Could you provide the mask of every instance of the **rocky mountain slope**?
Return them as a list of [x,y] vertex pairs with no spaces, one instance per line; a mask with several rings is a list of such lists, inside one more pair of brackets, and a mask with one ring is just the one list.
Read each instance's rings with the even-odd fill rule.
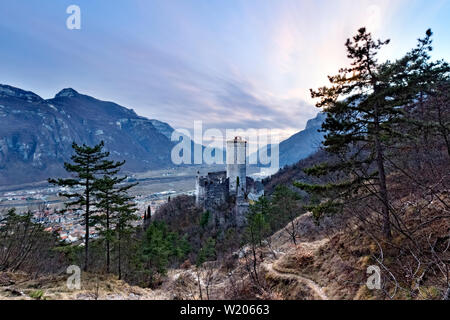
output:
[[[281,168],[295,164],[313,154],[319,150],[324,139],[325,133],[319,131],[326,118],[326,113],[319,113],[315,118],[308,120],[307,124],[304,130],[302,130],[293,135],[279,144],[279,165]],[[267,149],[264,153],[265,154],[271,155],[271,146],[268,144]],[[263,149],[259,149],[258,152],[258,158],[260,161]],[[259,166],[264,167],[267,166],[262,163],[258,163]]]
[[0,85],[0,185],[17,184],[37,181],[64,174],[63,162],[69,160],[72,153],[71,145],[74,141],[79,144],[84,143],[91,145],[103,140],[114,159],[126,159],[125,169],[129,171],[140,171],[160,168],[172,165],[170,155],[173,144],[169,139],[173,129],[168,124],[139,116],[132,110],[111,102],[102,101],[80,93],[70,88],[61,90],[54,98],[46,100],[31,92],[6,85]]
[[318,150],[323,140],[325,133],[317,131],[320,129],[326,117],[326,113],[319,113],[315,118],[308,121],[305,129],[297,133],[280,143],[279,149],[280,161],[280,166],[291,165],[296,163],[312,154]]

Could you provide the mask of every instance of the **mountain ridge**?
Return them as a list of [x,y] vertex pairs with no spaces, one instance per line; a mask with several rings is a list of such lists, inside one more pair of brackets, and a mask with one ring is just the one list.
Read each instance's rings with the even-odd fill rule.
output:
[[[45,99],[33,92],[0,83],[0,152],[0,186],[26,184],[45,180],[50,177],[67,175],[63,168],[63,163],[69,161],[72,154],[71,142],[92,145],[103,140],[113,159],[126,161],[124,170],[130,172],[138,172],[175,166],[171,160],[171,151],[176,142],[171,141],[171,135],[174,130],[168,123],[140,116],[132,109],[124,107],[114,102],[99,100],[94,97],[80,93],[72,88],[65,88],[56,93],[53,98]],[[308,120],[306,127],[283,142],[279,146],[281,167],[295,163],[315,152],[323,139],[323,133],[317,132],[325,118],[324,113],[319,113],[316,118]]]
[[7,85],[0,84],[0,120],[3,124],[0,128],[0,185],[28,183],[46,179],[51,176],[64,175],[63,162],[70,160],[72,142],[94,144],[104,139],[107,149],[113,158],[128,160],[124,168],[128,171],[142,171],[167,167],[173,165],[169,157],[174,143],[169,139],[173,129],[169,124],[153,119],[149,119],[137,115],[134,110],[123,107],[113,102],[104,101],[82,94],[71,88],[62,89],[52,99],[44,99],[35,93]]

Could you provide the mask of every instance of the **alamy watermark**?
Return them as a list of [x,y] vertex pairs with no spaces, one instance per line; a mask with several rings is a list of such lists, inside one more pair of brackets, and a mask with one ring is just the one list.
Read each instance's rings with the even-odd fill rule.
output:
[[371,290],[380,290],[381,288],[381,272],[380,267],[375,265],[372,265],[367,268],[366,274],[370,275],[367,280],[366,283],[367,288]]
[[193,136],[188,129],[177,129],[172,133],[171,140],[177,143],[172,150],[171,155],[172,162],[177,165],[184,164],[194,164],[198,165],[203,164],[209,165],[218,164],[230,164],[230,159],[234,159],[228,155],[226,157],[227,148],[227,142],[237,138],[238,136],[245,145],[245,151],[246,157],[235,160],[239,162],[233,164],[245,164],[267,166],[275,170],[279,169],[279,137],[269,129],[227,129],[223,130],[211,128],[204,131],[202,121],[194,121],[194,125]]
[[71,5],[67,7],[66,12],[66,13],[70,15],[67,19],[66,21],[66,25],[67,29],[72,30],[80,30],[81,28],[81,10],[79,6],[77,5]]
[[71,275],[68,278],[66,282],[67,288],[70,290],[80,290],[81,288],[81,270],[79,266],[75,265],[72,265],[67,268],[66,273]]

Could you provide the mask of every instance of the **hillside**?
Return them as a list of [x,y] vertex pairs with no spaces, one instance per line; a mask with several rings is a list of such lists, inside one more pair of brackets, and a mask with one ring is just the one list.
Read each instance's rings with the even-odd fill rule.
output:
[[[442,299],[442,274],[423,269],[411,282],[403,267],[411,263],[401,248],[408,245],[408,239],[397,236],[394,240],[397,247],[392,247],[387,243],[381,244],[357,221],[356,217],[349,214],[325,218],[319,225],[315,223],[310,212],[299,216],[264,241],[264,246],[257,248],[257,267],[261,283],[259,289],[251,278],[249,267],[252,263],[250,246],[246,245],[228,254],[220,260],[208,262],[200,269],[188,263],[169,269],[156,288],[141,287],[129,284],[113,275],[83,273],[80,290],[69,290],[66,286],[67,275],[63,272],[58,274],[34,276],[23,272],[0,272],[0,299],[97,300],[145,300],[188,299],[193,300],[206,299],[206,290],[210,299],[249,299],[318,300],[415,299]],[[383,274],[383,290],[369,290],[366,285],[367,277],[367,267],[379,263],[380,249],[382,253],[381,258],[390,274]],[[429,243],[437,243],[439,236],[449,231],[448,220],[443,224],[436,220],[419,233],[426,236],[415,244],[426,247]],[[413,222],[418,218],[414,216],[415,200],[413,195],[396,200],[411,205],[406,221]],[[437,205],[428,209],[424,214],[424,219],[431,217],[442,209]],[[293,244],[289,235],[292,224],[297,229],[297,244]],[[437,248],[439,253],[446,246],[442,243]],[[203,290],[200,294],[199,284]]]
[[[77,300],[139,300],[184,299],[200,299],[198,284],[199,279],[202,286],[208,285],[210,299],[235,299],[240,297],[235,295],[245,294],[244,290],[249,280],[244,256],[249,247],[244,247],[227,258],[234,262],[232,270],[227,269],[226,263],[210,262],[208,266],[200,272],[200,279],[195,266],[190,266],[169,270],[160,287],[154,290],[130,285],[114,276],[83,273],[80,290],[69,290],[66,286],[67,275],[62,275],[41,276],[37,278],[25,273],[0,272],[0,299],[36,299],[38,295],[41,299],[56,300],[64,299]],[[263,259],[261,265],[261,271],[270,282],[277,287],[270,298],[279,298],[286,294],[286,299],[328,299],[325,285],[323,288],[314,281],[300,274],[291,274],[282,268],[284,261],[292,255],[298,255],[299,250],[316,254],[319,249],[327,245],[325,225],[331,226],[331,221],[321,227],[315,226],[312,222],[310,214],[298,218],[301,244],[293,247],[282,229],[270,238],[272,245],[271,250],[262,250],[260,255]],[[279,285],[287,281],[291,283],[290,287],[298,287],[295,291],[285,292],[286,288]]]
[[146,289],[130,285],[123,281],[119,280],[115,276],[110,276],[90,274],[83,274],[81,280],[84,285],[79,289],[68,289],[66,285],[67,276],[63,275],[44,276],[36,278],[24,273],[0,273],[0,300],[31,300],[35,299],[40,300],[156,300],[154,299],[162,300],[169,299],[169,295],[163,291]]
[[173,130],[168,124],[138,116],[135,112],[112,102],[102,101],[68,88],[57,93],[54,98],[46,100],[31,92],[5,85],[0,85],[0,158],[0,185],[17,184],[37,181],[64,174],[63,163],[69,160],[72,153],[71,145],[73,141],[79,144],[85,143],[89,145],[104,141],[113,158],[127,161],[125,170],[134,171],[141,171],[166,167],[171,165],[170,154],[173,144],[169,139]]
[[270,246],[258,250],[258,265],[260,276],[266,282],[266,291],[261,295],[254,296],[255,293],[250,290],[252,283],[247,270],[248,266],[246,255],[249,250],[248,246],[243,247],[231,255],[223,262],[210,262],[198,273],[194,265],[168,270],[167,276],[163,278],[159,288],[153,289],[130,285],[114,276],[98,274],[83,274],[80,290],[69,290],[66,286],[67,274],[35,277],[24,273],[0,273],[0,300],[4,299],[91,300],[133,300],[200,299],[199,282],[203,288],[203,300],[207,286],[210,299],[255,299],[323,300],[383,298],[375,292],[368,292],[365,287],[366,269],[374,249],[373,245],[358,232],[356,234],[360,241],[354,242],[354,238],[344,232],[342,220],[336,219],[328,219],[319,226],[313,223],[311,214],[307,213],[295,219],[295,223],[299,231],[298,244],[294,246],[287,235],[289,224],[270,237],[267,241]]

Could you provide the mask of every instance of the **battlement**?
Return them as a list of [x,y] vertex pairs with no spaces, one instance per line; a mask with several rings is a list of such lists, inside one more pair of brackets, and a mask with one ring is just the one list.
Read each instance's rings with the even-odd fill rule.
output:
[[219,224],[224,222],[224,217],[217,217],[217,208],[229,201],[230,197],[234,197],[235,201],[234,215],[234,223],[238,225],[243,225],[246,220],[245,216],[249,205],[248,200],[255,200],[265,193],[262,183],[246,176],[246,163],[247,141],[239,137],[235,137],[234,139],[227,141],[227,170],[218,172],[210,172],[205,176],[196,175],[196,204],[205,210],[209,210],[215,218],[219,220]]

